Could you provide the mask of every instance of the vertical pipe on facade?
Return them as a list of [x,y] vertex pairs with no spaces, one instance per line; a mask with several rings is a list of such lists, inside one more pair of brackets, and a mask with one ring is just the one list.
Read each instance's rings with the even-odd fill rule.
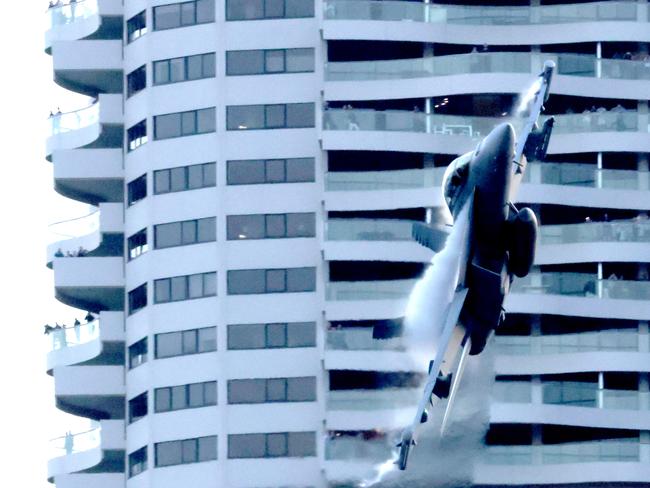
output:
[[596,188],[599,188],[598,189],[602,188],[603,182],[602,174],[603,164],[602,152],[598,152],[597,155],[597,163],[596,184]]
[[597,267],[597,295],[599,298],[603,298],[603,267],[602,262],[598,262]]
[[597,408],[601,409],[604,408],[604,373],[599,371],[598,375],[598,379],[597,402]]
[[602,60],[601,62],[602,54],[602,45],[600,41],[596,43],[596,78],[601,78],[602,76]]
[[650,190],[650,180],[648,172],[649,170],[649,155],[646,153],[639,153],[637,156],[638,185],[637,186],[638,190],[646,191]]

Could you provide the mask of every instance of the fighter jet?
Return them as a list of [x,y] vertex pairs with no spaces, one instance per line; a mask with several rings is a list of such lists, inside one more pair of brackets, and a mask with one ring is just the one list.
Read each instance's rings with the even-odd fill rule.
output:
[[[413,423],[404,430],[399,445],[398,467],[402,470],[406,469],[410,449],[416,442],[419,427],[429,419],[427,409],[440,399],[449,398],[441,429],[443,433],[468,355],[475,355],[482,352],[488,339],[505,317],[503,303],[514,277],[525,277],[533,264],[538,221],[530,208],[517,209],[513,203],[528,160],[544,160],[554,121],[550,116],[539,129],[537,121],[547,99],[555,64],[547,60],[541,74],[521,100],[521,105],[516,112],[522,125],[517,134],[511,123],[503,123],[497,126],[477,145],[476,149],[455,159],[446,170],[443,181],[443,197],[453,219],[453,232],[457,233],[455,242],[461,242],[456,285],[453,297],[447,307],[443,326],[434,359],[429,363],[429,373]],[[449,230],[419,222],[413,226],[413,236],[418,243],[437,252],[444,248]]]

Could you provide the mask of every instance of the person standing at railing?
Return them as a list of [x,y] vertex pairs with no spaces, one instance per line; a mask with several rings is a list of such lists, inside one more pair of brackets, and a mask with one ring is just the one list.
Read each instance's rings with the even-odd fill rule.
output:
[[81,328],[80,330],[81,325],[80,321],[76,318],[75,318],[73,327],[77,344],[81,343]]
[[65,433],[64,444],[65,453],[68,455],[72,453],[73,449],[74,439],[72,433],[69,431]]

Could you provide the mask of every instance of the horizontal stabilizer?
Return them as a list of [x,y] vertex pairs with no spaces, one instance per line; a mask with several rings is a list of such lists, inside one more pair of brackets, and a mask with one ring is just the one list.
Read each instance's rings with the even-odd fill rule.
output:
[[412,236],[416,242],[423,246],[428,248],[435,252],[438,252],[444,248],[449,233],[445,227],[433,227],[424,223],[417,222],[412,225]]

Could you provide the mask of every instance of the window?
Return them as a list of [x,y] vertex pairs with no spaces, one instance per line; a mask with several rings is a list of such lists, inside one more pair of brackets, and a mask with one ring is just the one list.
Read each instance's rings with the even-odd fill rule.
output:
[[154,287],[155,303],[162,303],[213,296],[216,296],[216,272],[204,273],[167,278],[155,280]]
[[148,251],[147,236],[147,228],[141,230],[129,237],[127,242],[128,248],[128,260],[131,260],[139,256],[144,253]]
[[156,140],[192,135],[213,132],[215,132],[216,128],[215,107],[198,110],[154,116],[154,136]]
[[129,315],[133,314],[143,308],[147,306],[147,282],[128,292]]
[[267,19],[288,18],[305,18],[314,16],[314,4],[313,0],[226,0],[226,17],[227,21],[244,20]]
[[315,268],[291,268],[287,269],[270,269],[234,270],[228,271],[228,294],[232,295],[243,294],[278,293],[289,292],[302,292],[315,291]]
[[154,244],[156,249],[214,241],[216,240],[216,219],[213,217],[207,218],[154,225]]
[[227,216],[227,240],[233,240],[275,238],[315,237],[315,213],[291,213],[289,214],[269,214],[237,215]]
[[275,129],[278,128],[308,128],[315,127],[315,112],[314,103],[290,103],[290,104],[256,105],[227,106],[227,130]]
[[154,30],[161,30],[182,27],[211,22],[215,21],[214,0],[196,0],[188,2],[178,3],[160,6],[153,9],[154,23]]
[[300,377],[298,378],[280,378],[256,379],[228,380],[228,404],[234,404],[266,403],[273,402],[303,402],[316,400],[316,377]]
[[216,186],[216,162],[177,167],[169,169],[154,171],[154,194],[159,194],[196,189]]
[[129,369],[133,369],[147,361],[147,339],[146,337],[129,346],[128,350],[129,358]]
[[127,75],[127,98],[128,98],[146,88],[146,65],[143,65]]
[[215,405],[217,404],[217,396],[216,381],[211,381],[170,387],[158,388],[155,391],[155,412],[157,413],[190,408],[196,408]]
[[144,446],[128,455],[129,471],[129,477],[135,476],[139,474],[147,469],[147,446]]
[[133,151],[148,141],[147,132],[147,128],[146,119],[141,121],[127,130],[127,152]]
[[226,76],[266,74],[289,73],[314,72],[314,48],[299,48],[297,49],[255,50],[235,51],[228,51],[226,54]]
[[128,204],[129,206],[143,199],[147,196],[147,183],[146,174],[143,175],[130,182],[127,186]]
[[129,423],[132,423],[138,420],[147,415],[147,392],[145,392],[129,400],[128,404],[129,408]]
[[289,432],[287,433],[234,434],[228,436],[228,455],[229,459],[246,458],[285,457],[310,457],[316,455],[316,432]]
[[134,41],[142,36],[147,33],[146,20],[146,11],[142,11],[131,18],[127,22],[127,44]]
[[217,350],[216,337],[216,327],[210,327],[167,333],[157,334],[155,337],[155,355],[157,359],[190,354],[194,354],[213,351]]
[[156,467],[161,467],[182,464],[199,462],[213,460],[217,459],[217,436],[208,436],[197,438],[156,443],[155,446],[155,463]]
[[215,53],[197,54],[196,55],[157,61],[153,62],[153,81],[154,85],[159,85],[215,77],[216,73],[215,68]]
[[290,159],[246,160],[227,161],[227,185],[253,184],[276,183],[311,182],[315,181],[315,165],[314,158],[294,158]]
[[312,347],[316,347],[316,326],[315,322],[298,322],[294,323],[247,324],[234,324],[228,325],[228,349],[232,350],[249,349],[279,348]]

